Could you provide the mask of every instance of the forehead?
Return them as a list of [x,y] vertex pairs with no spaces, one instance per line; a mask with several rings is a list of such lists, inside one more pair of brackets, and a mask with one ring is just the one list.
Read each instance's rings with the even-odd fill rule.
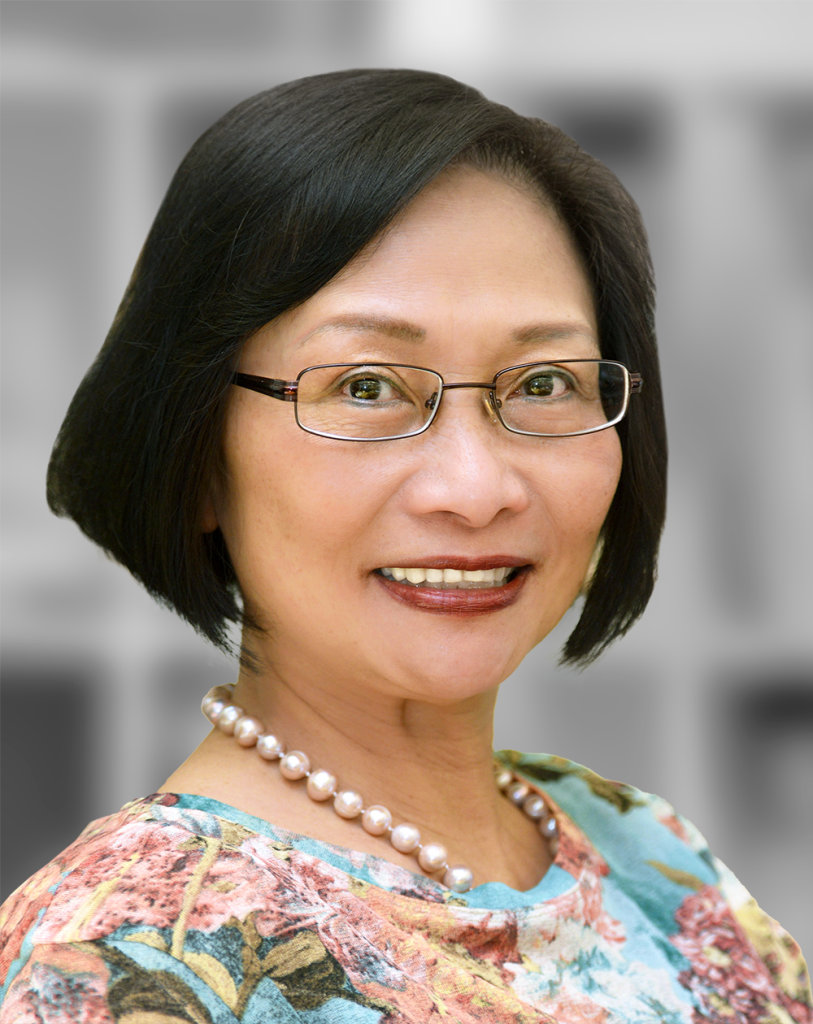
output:
[[247,343],[245,357],[251,360],[254,354],[301,355],[305,366],[357,339],[363,348],[377,338],[393,349],[405,348],[481,350],[548,342],[560,344],[571,336],[594,352],[598,346],[596,316],[590,283],[568,232],[555,213],[528,187],[495,174],[467,168],[455,168],[440,175],[400,214],[387,230],[313,297],[265,327]]

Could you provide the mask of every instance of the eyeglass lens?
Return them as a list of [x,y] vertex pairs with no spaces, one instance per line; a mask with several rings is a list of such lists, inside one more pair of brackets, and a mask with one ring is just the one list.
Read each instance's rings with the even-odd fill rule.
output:
[[[366,364],[311,367],[300,375],[297,396],[297,416],[301,427],[329,437],[364,440],[389,439],[422,432],[433,416],[441,392],[442,378],[434,371],[399,365]],[[494,387],[498,414],[509,431],[554,436],[600,429],[622,418],[628,393],[627,375],[624,365],[609,361],[587,360],[511,367],[498,373]]]

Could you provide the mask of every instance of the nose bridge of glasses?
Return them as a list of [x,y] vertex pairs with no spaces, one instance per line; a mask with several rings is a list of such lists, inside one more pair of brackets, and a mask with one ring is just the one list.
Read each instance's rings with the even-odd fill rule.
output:
[[485,408],[491,420],[495,422],[500,422],[495,407],[502,405],[496,395],[494,382],[464,382],[443,383],[439,390],[435,391],[425,403],[426,409],[435,410],[440,398],[445,391],[449,390],[472,389],[486,390],[489,394],[483,396]]
[[480,388],[482,389],[493,390],[496,385],[492,382],[455,382],[451,383],[444,383],[441,389],[443,391],[455,389]]

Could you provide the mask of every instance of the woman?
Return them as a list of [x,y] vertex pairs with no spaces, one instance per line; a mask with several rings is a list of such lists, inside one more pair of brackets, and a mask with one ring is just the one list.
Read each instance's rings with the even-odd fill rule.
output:
[[635,206],[611,174],[554,127],[518,116],[452,80],[428,73],[372,71],[321,75],[263,93],[234,108],[196,143],[172,182],[105,346],[68,412],[49,470],[49,501],[213,642],[226,646],[228,622],[243,622],[239,680],[207,694],[202,707],[216,728],[159,791],[88,827],[76,843],[22,887],[5,905],[4,1020],[237,1021],[809,1021],[810,995],[798,946],[757,907],[689,826],[664,803],[556,757],[491,753],[496,688],[583,592],[583,612],[562,657],[583,665],[632,625],[650,597],[664,509],[666,449],[653,327],[653,290],[645,235]]

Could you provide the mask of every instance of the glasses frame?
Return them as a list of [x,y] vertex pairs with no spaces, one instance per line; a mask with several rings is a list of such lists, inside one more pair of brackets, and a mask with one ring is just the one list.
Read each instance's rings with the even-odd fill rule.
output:
[[[396,440],[416,436],[426,431],[434,421],[442,402],[444,391],[473,388],[489,390],[488,406],[498,422],[509,432],[526,436],[553,438],[581,436],[611,428],[621,421],[626,414],[631,396],[642,391],[643,379],[640,373],[629,371],[626,365],[616,360],[598,359],[570,359],[564,360],[527,362],[498,371],[491,382],[463,382],[445,383],[441,374],[427,368],[408,364],[369,362],[320,364],[303,369],[292,382],[238,372],[232,374],[231,383],[278,400],[295,403],[295,422],[304,431],[314,435],[339,440],[362,442]],[[337,368],[391,367],[395,369],[413,369],[433,374],[439,382],[436,401],[426,422],[418,429],[404,434],[369,438],[350,437],[320,431],[304,425],[299,419],[297,396],[301,377],[310,370]],[[624,372],[625,392],[623,405],[619,414],[608,422],[579,431],[554,434],[519,430],[508,426],[502,418],[500,411],[501,403],[496,395],[498,380],[504,374],[534,366],[556,366],[588,362],[608,363],[620,367]]]

